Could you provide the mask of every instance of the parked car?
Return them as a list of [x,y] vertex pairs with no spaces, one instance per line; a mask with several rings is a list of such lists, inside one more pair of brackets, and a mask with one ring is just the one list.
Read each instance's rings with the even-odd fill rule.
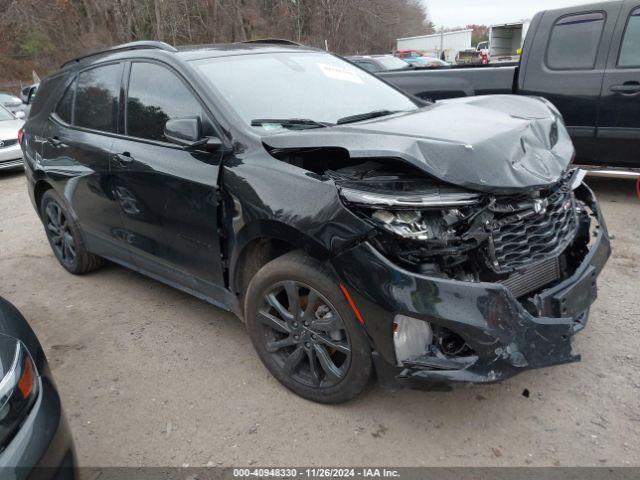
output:
[[4,107],[0,104],[0,171],[14,169],[19,169],[23,167],[22,152],[19,141],[20,130],[24,123],[24,121],[18,118]]
[[6,92],[0,92],[0,105],[2,105],[8,110],[19,118],[25,118],[25,107],[20,98],[16,97],[16,96]]
[[467,98],[426,105],[383,82],[371,74],[322,50],[266,41],[179,49],[159,42],[137,42],[73,60],[42,82],[22,139],[30,195],[58,262],[72,274],[95,271],[107,258],[211,302],[243,318],[259,357],[277,380],[304,398],[329,403],[347,401],[362,392],[374,369],[382,381],[439,383],[500,381],[525,370],[576,361],[569,339],[584,326],[596,293],[596,280],[610,253],[609,237],[595,197],[571,164],[574,150],[559,113],[547,100],[510,96]]
[[450,68],[451,64],[445,61],[432,57],[427,57],[424,56],[420,57],[407,57],[402,60],[416,68]]
[[[640,6],[633,0],[616,0],[588,5],[583,5],[541,12],[534,17],[528,30],[519,66],[479,68],[458,68],[445,71],[416,71],[380,73],[385,80],[410,93],[429,100],[488,94],[515,94],[527,96],[542,96],[554,104],[563,116],[577,151],[576,164],[640,169],[640,114]],[[489,124],[482,129],[492,129]]]
[[3,478],[23,479],[34,478],[64,480],[77,478],[74,446],[58,393],[41,345],[27,322],[17,309],[4,299],[0,297],[0,470]]
[[401,59],[418,58],[423,56],[423,53],[415,50],[395,50],[394,55]]
[[372,73],[376,73],[384,71],[405,70],[412,68],[408,63],[392,55],[371,55],[369,56],[352,56],[345,58],[349,61]]

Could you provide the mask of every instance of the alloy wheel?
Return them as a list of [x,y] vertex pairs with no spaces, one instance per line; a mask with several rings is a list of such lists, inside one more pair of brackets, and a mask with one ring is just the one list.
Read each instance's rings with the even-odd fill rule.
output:
[[76,258],[76,243],[69,225],[68,219],[65,213],[62,209],[54,200],[47,204],[45,209],[46,217],[46,225],[47,233],[54,251],[59,260],[63,263],[72,265]]
[[333,305],[318,291],[297,281],[285,281],[277,284],[268,290],[264,297],[262,306],[258,313],[258,319],[266,351],[274,357],[281,371],[296,381],[305,385],[318,388],[332,387],[340,382],[347,373],[351,359],[351,343],[344,322]]

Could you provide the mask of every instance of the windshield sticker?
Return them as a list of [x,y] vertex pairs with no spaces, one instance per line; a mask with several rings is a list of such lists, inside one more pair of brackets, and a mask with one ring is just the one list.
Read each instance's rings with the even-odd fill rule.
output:
[[363,80],[360,77],[355,71],[345,68],[324,64],[319,63],[318,66],[326,77],[331,79],[350,82],[360,84],[364,84]]

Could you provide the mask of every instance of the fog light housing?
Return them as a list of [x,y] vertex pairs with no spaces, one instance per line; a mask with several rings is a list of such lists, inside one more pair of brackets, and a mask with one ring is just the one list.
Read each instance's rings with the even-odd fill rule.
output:
[[394,329],[393,336],[396,358],[399,367],[408,359],[417,357],[426,353],[429,345],[431,345],[433,340],[433,332],[429,323],[425,321],[401,315],[396,315],[394,319]]

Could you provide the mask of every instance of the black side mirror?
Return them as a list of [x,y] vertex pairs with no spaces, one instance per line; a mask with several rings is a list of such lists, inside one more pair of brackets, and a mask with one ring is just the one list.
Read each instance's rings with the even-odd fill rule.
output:
[[172,142],[184,146],[190,146],[198,142],[202,139],[202,130],[200,118],[195,117],[193,118],[185,118],[171,119],[166,122],[164,130],[164,134],[167,139]]
[[223,143],[218,137],[203,137],[201,121],[197,116],[192,118],[187,118],[171,119],[166,122],[164,131],[164,135],[167,140],[182,146],[188,149],[198,149],[210,151],[217,151],[223,149]]

